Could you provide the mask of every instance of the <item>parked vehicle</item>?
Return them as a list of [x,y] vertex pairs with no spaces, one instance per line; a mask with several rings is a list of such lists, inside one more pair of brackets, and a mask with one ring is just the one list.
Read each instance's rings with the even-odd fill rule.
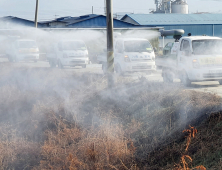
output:
[[[114,59],[115,69],[116,73],[121,74],[125,73],[126,72],[145,72],[150,73],[156,70],[155,61],[155,56],[153,48],[149,41],[147,39],[133,38],[120,38],[115,40],[114,47]],[[104,55],[99,55],[97,59],[102,65],[104,72],[106,71],[107,63],[107,58],[105,52]]]
[[164,49],[164,56],[158,56],[156,60],[156,65],[162,69],[162,75],[164,82],[173,82],[174,78],[179,78],[184,85],[189,86],[191,82],[204,81],[219,81],[220,84],[222,84],[222,39],[218,37],[202,36],[189,36],[180,38],[179,42],[175,42],[169,49],[168,43]]
[[10,62],[16,61],[14,62],[23,61],[32,61],[37,62],[39,59],[39,49],[35,40],[25,39],[18,39],[14,41],[7,47],[6,53],[6,57],[7,56]]
[[47,58],[51,67],[55,67],[58,65],[59,68],[63,68],[65,66],[69,66],[73,67],[76,66],[81,66],[85,69],[87,64],[88,66],[89,62],[88,51],[86,46],[85,43],[81,40],[63,40],[59,42],[51,46],[51,47],[48,53],[47,54]]

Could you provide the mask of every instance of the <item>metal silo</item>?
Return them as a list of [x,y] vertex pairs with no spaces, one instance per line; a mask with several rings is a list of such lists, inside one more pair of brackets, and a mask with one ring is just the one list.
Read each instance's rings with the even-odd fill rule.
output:
[[185,1],[181,0],[178,0],[174,1],[171,5],[172,13],[175,13],[188,14],[188,5]]

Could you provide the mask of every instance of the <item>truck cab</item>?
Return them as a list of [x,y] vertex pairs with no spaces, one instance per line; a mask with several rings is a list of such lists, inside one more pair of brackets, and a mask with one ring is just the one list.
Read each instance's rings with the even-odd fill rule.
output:
[[221,84],[222,82],[222,40],[221,38],[213,37],[208,37],[203,36],[199,37],[186,37],[180,40],[180,49],[178,49],[178,68],[179,68],[186,71],[187,77],[190,81],[199,81],[218,80]]
[[[192,84],[190,82],[203,81],[219,81],[220,84],[222,84],[222,39],[218,37],[200,36],[191,36],[187,37],[184,37],[179,40],[179,43],[173,45],[177,47],[172,46],[171,53],[165,58],[161,59],[160,63],[157,62],[160,67],[160,64],[163,68],[162,71],[162,75],[165,81],[172,81],[174,77],[180,78],[182,82],[186,85]],[[176,58],[172,60],[172,53],[173,49],[176,50]]]
[[133,38],[118,38],[120,39],[116,39],[114,47],[114,55],[115,61],[114,59],[115,66],[115,70],[117,73],[132,72],[152,72],[156,70],[155,61],[155,54],[152,46],[148,40],[147,39]]
[[84,69],[89,63],[88,50],[83,40],[62,40],[57,43],[52,45],[49,50],[47,54],[47,58],[51,67],[55,67],[57,64],[59,68],[63,68],[65,66],[72,66],[70,67],[78,66],[82,66]]

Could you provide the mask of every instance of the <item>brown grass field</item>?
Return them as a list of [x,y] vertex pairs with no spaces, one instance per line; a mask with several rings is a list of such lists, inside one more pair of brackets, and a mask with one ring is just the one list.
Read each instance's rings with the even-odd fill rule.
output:
[[58,69],[16,68],[9,64],[0,66],[0,170],[100,170],[163,170],[170,169],[174,170],[209,169],[222,170],[222,122],[221,99],[216,95],[189,90],[185,90],[182,86],[165,84],[157,82],[150,82],[144,79],[135,82],[126,77],[118,77],[116,87],[108,90],[106,79],[103,75],[89,74],[77,74]]

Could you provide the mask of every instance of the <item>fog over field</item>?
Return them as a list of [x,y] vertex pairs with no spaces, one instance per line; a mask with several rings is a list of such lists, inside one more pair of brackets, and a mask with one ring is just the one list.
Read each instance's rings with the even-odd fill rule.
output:
[[[191,169],[202,165],[209,169],[222,169],[222,144],[221,131],[222,127],[221,104],[221,98],[215,93],[202,92],[197,88],[185,87],[181,82],[172,83],[159,81],[152,81],[148,75],[144,76],[137,74],[136,78],[131,75],[114,74],[115,84],[112,88],[108,88],[107,77],[100,68],[100,74],[86,68],[50,68],[47,57],[51,47],[61,40],[83,40],[88,48],[90,60],[94,64],[88,64],[94,69],[92,65],[101,66],[96,60],[98,55],[106,56],[106,30],[43,30],[12,25],[13,30],[1,30],[0,39],[0,60],[5,62],[0,62],[0,170],[44,170],[48,169],[71,170],[140,170],[144,169],[155,170],[183,170],[185,165]],[[52,19],[65,16],[76,16],[90,14],[93,6],[96,14],[104,14],[104,0],[86,0],[82,1],[64,0],[39,0],[39,21]],[[11,51],[13,42],[17,39],[30,39],[36,41],[41,57],[37,63],[14,60],[8,61],[7,51]],[[36,0],[0,0],[0,16],[14,16],[34,20],[35,4]],[[149,13],[150,9],[155,8],[154,0],[115,0],[114,5],[114,12]],[[222,1],[214,1],[188,0],[190,12],[221,12]],[[147,30],[143,31],[126,30],[120,31],[123,38],[145,38],[152,43],[158,43],[159,32]],[[159,69],[156,74],[150,75],[162,77]],[[41,66],[38,62],[46,64]],[[137,53],[143,53],[139,49]],[[216,83],[215,88],[220,87]],[[2,23],[4,27],[7,23]]]
[[[21,65],[21,62],[5,62],[0,64],[0,169],[13,169],[17,170],[24,169],[77,169],[81,170],[110,169],[128,169],[132,170],[145,169],[156,169],[156,167],[163,167],[171,169],[175,167],[175,162],[180,162],[180,157],[183,149],[183,145],[178,149],[178,141],[185,141],[182,131],[190,126],[198,126],[213,113],[221,111],[221,98],[216,95],[185,89],[180,83],[170,84],[150,81],[143,77],[139,77],[135,80],[130,77],[115,74],[116,83],[113,88],[107,88],[107,75],[91,73],[69,72],[64,69],[45,67],[34,68]],[[73,31],[59,32],[20,28],[15,33],[22,38],[35,39],[41,51],[47,52],[47,48],[52,44],[63,39],[83,39],[91,51],[104,50],[106,33],[94,31]],[[145,37],[150,40],[157,36],[158,32],[146,31],[138,32],[131,31],[122,33],[122,37]],[[161,148],[170,146],[166,152],[170,156],[160,161]],[[1,37],[6,49],[8,44],[13,43],[6,41],[9,36]]]

